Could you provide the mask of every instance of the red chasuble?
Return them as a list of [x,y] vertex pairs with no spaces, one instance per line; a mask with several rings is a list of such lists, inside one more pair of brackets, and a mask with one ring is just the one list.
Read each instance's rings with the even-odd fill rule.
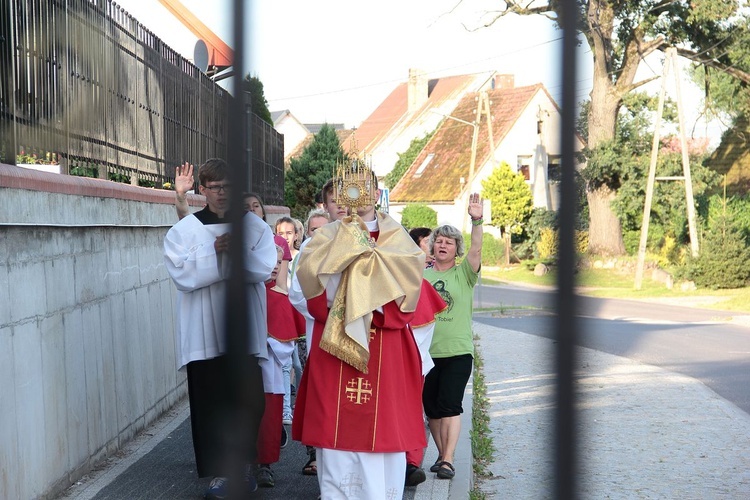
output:
[[[422,415],[421,392],[422,388],[421,359],[413,336],[407,325],[415,313],[402,313],[394,301],[383,306],[383,313],[375,312],[370,330],[368,374],[363,373],[321,349],[316,341],[312,346],[297,396],[292,431],[294,439],[311,446],[357,452],[399,452],[426,446],[425,430]],[[326,295],[324,293],[308,301],[308,310],[315,320],[313,337],[320,340],[328,314]]]
[[268,335],[273,338],[281,342],[288,342],[305,336],[305,322],[304,318],[291,304],[287,295],[271,289],[276,285],[275,281],[265,282],[267,297],[267,319]]
[[[320,348],[318,341],[312,344],[297,396],[292,431],[293,439],[310,446],[347,451],[389,453],[426,447],[426,435],[423,421],[421,359],[414,337],[408,325],[414,318],[415,312],[402,312],[396,303],[392,301],[383,306],[383,312],[374,312],[370,330],[368,374],[361,372]],[[321,339],[329,311],[325,292],[307,301],[309,314],[314,318],[313,339]],[[445,305],[441,301],[435,304],[435,315]],[[431,299],[429,306],[420,313],[428,316],[426,309],[433,308]],[[378,232],[371,232],[371,236],[377,240]]]

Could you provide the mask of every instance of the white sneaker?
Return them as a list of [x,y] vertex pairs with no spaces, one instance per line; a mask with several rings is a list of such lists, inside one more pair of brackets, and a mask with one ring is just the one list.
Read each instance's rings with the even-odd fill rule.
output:
[[288,414],[284,414],[282,418],[282,423],[285,425],[292,425],[292,415]]

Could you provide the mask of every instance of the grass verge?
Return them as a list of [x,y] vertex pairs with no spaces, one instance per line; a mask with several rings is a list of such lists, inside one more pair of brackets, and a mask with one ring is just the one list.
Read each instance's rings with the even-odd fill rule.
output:
[[[576,274],[576,283],[579,294],[596,297],[643,300],[652,298],[671,299],[688,299],[699,297],[716,297],[716,302],[701,302],[701,308],[750,313],[750,288],[723,290],[700,289],[696,290],[680,290],[677,286],[670,291],[664,284],[650,280],[650,273],[645,274],[640,291],[635,289],[633,275],[605,269],[597,269],[585,268]],[[483,270],[482,279],[483,284],[502,284],[521,283],[529,285],[552,287],[556,285],[556,277],[554,272],[541,276],[536,276],[524,266],[517,265],[509,268],[492,268]]]
[[[489,403],[486,393],[486,387],[482,370],[483,362],[481,355],[475,346],[473,378],[473,395],[471,441],[473,458],[473,471],[476,479],[485,479],[491,477],[492,473],[487,468],[492,461],[493,454],[495,450],[489,425],[490,418],[488,413]],[[469,496],[470,500],[483,500],[487,497],[475,484]]]

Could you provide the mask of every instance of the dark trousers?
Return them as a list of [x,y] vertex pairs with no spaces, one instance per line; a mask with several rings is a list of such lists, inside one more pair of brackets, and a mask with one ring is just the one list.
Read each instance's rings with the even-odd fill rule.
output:
[[232,457],[238,457],[247,464],[255,462],[258,430],[264,410],[265,403],[261,370],[255,357],[249,355],[245,358],[241,380],[237,381],[240,385],[236,395],[232,391],[231,385],[226,382],[231,373],[227,355],[211,359],[191,362],[187,364],[187,374],[192,434],[198,477],[229,476],[232,469]]

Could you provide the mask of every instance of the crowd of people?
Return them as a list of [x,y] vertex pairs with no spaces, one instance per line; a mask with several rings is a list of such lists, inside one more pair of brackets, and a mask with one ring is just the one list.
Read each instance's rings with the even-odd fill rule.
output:
[[[191,214],[185,194],[194,187],[193,166],[186,163],[176,168],[175,203],[179,220],[164,237],[165,265],[177,289],[176,345],[180,369],[186,370],[195,457],[199,477],[212,477],[204,498],[217,499],[228,497],[231,449],[241,448],[246,464],[243,489],[275,486],[274,464],[289,441],[288,425],[293,439],[305,445],[309,456],[301,474],[317,476],[322,499],[369,498],[402,498],[405,486],[416,486],[427,479],[422,463],[427,442],[426,423],[440,458],[428,469],[442,480],[455,477],[454,454],[460,430],[461,403],[473,365],[472,300],[481,265],[482,229],[482,199],[471,193],[467,210],[472,222],[468,252],[461,231],[451,225],[407,230],[391,217],[374,208],[381,190],[368,188],[366,197],[353,200],[341,192],[341,179],[331,179],[321,187],[318,207],[312,207],[305,222],[284,215],[269,225],[261,195],[243,192],[244,269],[249,325],[245,360],[249,368],[240,388],[250,403],[241,414],[248,427],[240,444],[227,426],[225,411],[233,400],[224,381],[229,362],[224,335],[225,282],[232,270],[228,255],[231,232],[228,210],[232,192],[231,170],[222,159],[209,159],[198,169],[198,192],[205,197],[206,207]],[[377,186],[377,178],[368,170],[367,186]]]

